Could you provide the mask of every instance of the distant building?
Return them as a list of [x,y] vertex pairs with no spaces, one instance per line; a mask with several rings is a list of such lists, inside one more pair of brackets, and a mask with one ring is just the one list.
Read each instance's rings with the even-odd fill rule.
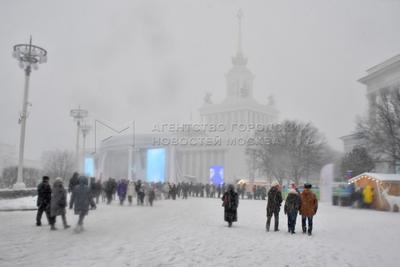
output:
[[[368,114],[369,120],[373,120],[376,116],[376,104],[379,100],[379,94],[384,90],[399,90],[400,86],[400,55],[397,55],[367,70],[367,75],[358,80],[362,84],[366,85],[368,104]],[[354,146],[365,144],[365,141],[356,133],[339,138],[343,141],[345,153],[350,152]],[[383,159],[383,160],[376,162],[375,171],[377,172],[386,173],[390,172],[389,163]]]
[[[148,174],[153,171],[148,165],[165,161],[165,166],[157,166],[162,169],[165,179],[172,182],[187,181],[208,183],[213,172],[220,172],[226,182],[232,183],[241,179],[253,178],[257,175],[246,154],[246,140],[251,137],[253,133],[252,127],[256,125],[267,125],[277,121],[278,113],[274,106],[273,99],[269,99],[267,104],[261,104],[253,96],[253,84],[254,76],[247,66],[247,59],[242,53],[241,18],[239,13],[239,29],[237,54],[232,58],[233,66],[225,76],[226,80],[226,98],[220,103],[213,104],[210,93],[205,96],[203,105],[199,109],[201,121],[190,125],[183,129],[179,127],[168,132],[152,133],[153,134],[115,136],[103,142],[96,157],[97,176],[107,179],[109,177],[121,178],[152,179]],[[183,144],[182,140],[190,141],[195,140],[193,144]],[[198,145],[201,141],[210,142],[210,145]],[[158,156],[155,149],[163,149]],[[209,128],[217,125],[216,132]],[[176,144],[171,144],[171,140],[178,140]],[[159,157],[154,161],[151,156]]]

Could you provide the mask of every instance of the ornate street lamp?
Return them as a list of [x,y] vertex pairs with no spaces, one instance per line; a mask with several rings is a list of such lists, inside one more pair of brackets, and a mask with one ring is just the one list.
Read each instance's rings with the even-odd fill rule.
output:
[[26,125],[28,101],[29,82],[30,74],[32,69],[37,70],[39,64],[46,63],[47,61],[47,51],[39,46],[32,45],[32,38],[31,36],[29,44],[20,44],[14,45],[13,50],[13,57],[17,59],[21,68],[25,70],[25,80],[23,100],[23,107],[22,112],[19,119],[19,124],[21,124],[20,136],[19,155],[18,174],[17,179],[17,183],[12,187],[15,189],[20,189],[26,187],[23,181],[23,171],[24,151],[25,139]]

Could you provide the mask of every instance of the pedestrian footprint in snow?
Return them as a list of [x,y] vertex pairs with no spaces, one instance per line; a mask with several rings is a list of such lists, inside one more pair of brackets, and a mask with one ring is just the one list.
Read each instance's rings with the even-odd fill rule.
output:
[[62,179],[63,178],[57,177],[53,185],[51,197],[50,211],[51,217],[51,230],[58,230],[55,226],[56,220],[56,216],[61,215],[62,220],[64,228],[65,229],[69,228],[70,227],[67,223],[66,217],[67,195],[66,190],[64,187]]
[[71,198],[70,203],[70,209],[74,208],[74,214],[79,215],[79,219],[74,232],[80,233],[83,229],[83,221],[85,216],[88,215],[90,205],[92,209],[96,209],[96,205],[92,198],[88,185],[88,179],[83,176],[79,176],[79,184],[73,189]]
[[229,185],[227,191],[223,194],[222,199],[223,202],[222,205],[224,208],[224,220],[228,222],[228,226],[231,227],[233,222],[237,221],[237,210],[239,202],[239,198],[237,193],[234,191],[234,187],[233,185]]

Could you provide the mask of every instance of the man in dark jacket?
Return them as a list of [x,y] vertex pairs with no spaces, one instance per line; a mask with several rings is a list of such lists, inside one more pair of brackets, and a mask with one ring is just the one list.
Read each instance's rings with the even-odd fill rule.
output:
[[288,232],[292,234],[296,233],[295,232],[295,229],[297,214],[299,211],[301,205],[301,201],[299,193],[293,188],[291,189],[290,189],[287,197],[285,203],[284,209],[284,213],[287,214],[288,220]]
[[46,214],[47,219],[50,225],[52,224],[52,218],[50,212],[51,192],[51,188],[49,184],[49,177],[47,176],[43,176],[42,181],[38,186],[37,189],[38,193],[37,200],[37,207],[38,207],[36,219],[36,224],[37,226],[41,226],[41,218],[44,211]]
[[280,190],[279,189],[279,184],[276,180],[270,185],[272,186],[269,191],[268,194],[267,211],[267,215],[266,230],[269,231],[270,229],[270,224],[272,216],[274,216],[274,221],[275,223],[274,227],[274,231],[279,231],[279,214],[282,201],[282,195]]
[[224,220],[228,222],[228,226],[231,227],[233,222],[237,221],[237,210],[239,202],[239,198],[237,193],[234,191],[234,187],[233,185],[229,185],[228,189],[223,195],[222,199],[223,203],[222,205],[224,208]]
[[106,183],[105,186],[105,191],[107,200],[107,204],[110,204],[113,198],[113,195],[115,190],[114,188],[115,184],[112,178],[110,177]]
[[75,187],[72,193],[70,203],[70,208],[71,210],[74,205],[74,213],[79,216],[77,227],[75,228],[75,232],[81,232],[83,229],[83,223],[84,217],[88,214],[89,208],[90,205],[94,210],[96,208],[96,204],[94,202],[90,193],[90,190],[88,186],[88,180],[85,176],[80,176],[79,179],[79,185]]

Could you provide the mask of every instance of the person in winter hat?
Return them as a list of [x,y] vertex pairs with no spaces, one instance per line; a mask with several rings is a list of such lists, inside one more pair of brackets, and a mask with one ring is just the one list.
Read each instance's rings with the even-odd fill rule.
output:
[[287,214],[288,220],[288,232],[292,234],[296,233],[295,232],[295,229],[297,214],[299,211],[301,204],[301,199],[299,193],[293,188],[291,188],[286,199],[284,209],[284,213]]
[[50,225],[52,224],[52,218],[50,212],[51,192],[51,188],[49,184],[49,177],[47,176],[43,176],[42,178],[42,182],[38,185],[37,190],[38,194],[37,199],[37,206],[38,208],[36,218],[36,224],[37,226],[41,226],[41,218],[44,211],[46,214],[47,219]]
[[64,229],[71,227],[67,224],[66,215],[67,197],[67,193],[64,187],[62,179],[63,178],[57,177],[53,185],[51,199],[50,207],[50,211],[52,219],[51,226],[51,230],[58,230],[55,226],[56,220],[56,216],[61,215],[63,223]]
[[74,213],[79,216],[79,218],[75,232],[81,232],[83,229],[83,221],[85,216],[88,215],[90,205],[92,209],[96,209],[96,205],[93,200],[88,186],[88,179],[84,176],[80,176],[79,179],[79,183],[74,189],[71,196],[70,204],[70,208],[71,210],[74,206]]
[[316,196],[311,190],[312,185],[310,184],[306,184],[305,183],[303,192],[301,194],[301,204],[300,213],[302,216],[302,227],[303,233],[306,233],[307,231],[306,221],[308,221],[308,235],[312,235],[313,223],[313,217],[316,213],[318,208],[318,201]]
[[279,231],[279,214],[282,201],[282,196],[281,192],[279,188],[279,183],[275,180],[271,185],[271,187],[268,193],[267,211],[267,215],[266,230],[269,231],[270,229],[270,224],[272,216],[274,216],[274,220],[275,224],[274,227],[274,231]]
[[223,202],[222,205],[224,208],[224,219],[227,223],[228,221],[228,226],[231,227],[233,222],[237,221],[237,210],[239,202],[239,198],[237,193],[234,191],[234,187],[233,185],[229,185],[227,191],[223,194],[222,199]]

